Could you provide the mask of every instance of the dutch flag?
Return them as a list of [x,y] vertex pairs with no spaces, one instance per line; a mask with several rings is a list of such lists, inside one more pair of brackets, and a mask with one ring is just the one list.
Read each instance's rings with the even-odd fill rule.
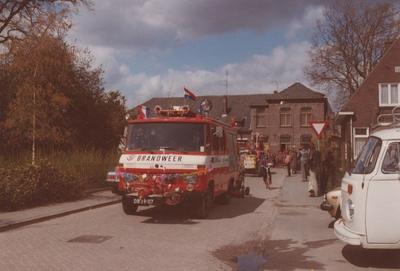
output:
[[139,112],[140,116],[144,119],[146,119],[150,117],[150,108],[147,107],[142,105],[138,105]]
[[195,101],[196,100],[196,96],[194,94],[184,87],[184,98],[187,99],[191,99]]

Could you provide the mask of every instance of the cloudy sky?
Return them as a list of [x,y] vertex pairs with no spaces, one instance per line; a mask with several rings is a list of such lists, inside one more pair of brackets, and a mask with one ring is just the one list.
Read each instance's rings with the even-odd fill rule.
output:
[[127,108],[129,109],[154,97],[183,97],[183,87],[185,86],[196,95],[222,95],[270,93],[277,89],[280,91],[296,82],[309,86],[302,72],[302,68],[308,60],[309,37],[315,28],[316,18],[321,17],[323,6],[330,0],[144,0],[94,0],[94,11],[80,10],[80,14],[74,18],[76,26],[71,32],[69,38],[76,41],[77,45],[88,48],[96,59],[95,64],[103,66],[107,90],[120,90],[127,99]]

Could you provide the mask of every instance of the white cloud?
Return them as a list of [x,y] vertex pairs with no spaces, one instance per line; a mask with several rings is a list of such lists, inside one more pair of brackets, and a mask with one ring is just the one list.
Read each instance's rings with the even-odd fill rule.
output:
[[323,7],[321,6],[310,6],[306,8],[304,13],[302,17],[300,18],[293,19],[287,27],[286,36],[289,40],[295,39],[298,34],[301,33],[304,35],[304,33],[308,34],[309,33],[314,29],[316,20],[318,18],[322,18],[323,11]]
[[190,90],[197,95],[224,95],[226,90],[224,83],[226,70],[228,70],[228,95],[252,93],[272,93],[277,87],[277,82],[280,91],[298,81],[306,85],[306,81],[302,73],[302,68],[307,60],[306,52],[310,46],[307,42],[295,43],[285,47],[281,46],[276,48],[271,55],[255,55],[250,59],[241,63],[233,63],[224,65],[214,71],[199,70],[189,71],[169,70],[167,74],[152,76],[142,73],[134,75],[129,75],[125,71],[125,76],[120,82],[119,88],[128,99],[127,107],[131,108],[154,97],[178,97],[183,95],[183,86],[185,86]]
[[166,49],[175,47],[189,40],[206,36],[223,34],[243,30],[248,30],[258,33],[265,33],[268,29],[276,27],[284,28],[294,21],[300,22],[307,19],[307,14],[311,13],[321,5],[330,0],[291,0],[281,1],[261,0],[255,1],[233,0],[204,0],[200,1],[178,0],[153,0],[149,1],[139,0],[117,0],[113,1],[103,0],[95,0],[94,12],[82,10],[81,15],[76,17],[77,29],[75,37],[85,44],[100,44],[114,48],[136,50]]
[[[225,71],[229,71],[228,84],[228,94],[263,93],[271,93],[278,87],[275,82],[279,82],[279,91],[298,81],[306,85],[302,72],[302,68],[307,60],[306,50],[310,47],[307,42],[299,42],[295,39],[298,32],[308,30],[322,10],[320,6],[330,0],[261,0],[255,1],[233,0],[204,0],[200,1],[180,0],[119,0],[113,1],[95,0],[94,12],[83,11],[76,19],[77,27],[71,34],[69,39],[78,41],[78,46],[88,47],[96,59],[96,65],[102,65],[105,72],[106,90],[120,90],[128,100],[127,107],[133,107],[154,97],[182,96],[184,85],[197,95],[225,95]],[[261,35],[269,30],[281,28],[291,44],[278,46],[269,54],[255,54],[249,59],[236,63],[223,63],[211,70],[194,69],[196,63],[190,62],[179,68],[163,70],[157,74],[136,73],[132,71],[136,56],[143,51],[148,57],[145,61],[155,67],[171,67],[164,63],[160,63],[160,56],[187,42],[212,36],[243,31],[251,31],[257,35]]]

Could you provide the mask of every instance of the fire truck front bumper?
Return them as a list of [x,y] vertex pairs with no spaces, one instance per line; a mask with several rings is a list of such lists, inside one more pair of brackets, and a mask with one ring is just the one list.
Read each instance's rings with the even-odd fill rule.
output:
[[124,195],[128,198],[132,200],[133,204],[142,206],[157,205],[164,205],[162,204],[171,205],[175,205],[185,201],[199,200],[204,196],[205,192],[189,191],[185,191],[181,193],[167,193],[163,195],[154,194],[150,195],[146,195],[145,197],[141,196],[136,192]]

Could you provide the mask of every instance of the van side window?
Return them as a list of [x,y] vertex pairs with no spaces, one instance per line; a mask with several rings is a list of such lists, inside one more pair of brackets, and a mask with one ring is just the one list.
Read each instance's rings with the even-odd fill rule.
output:
[[388,174],[392,173],[396,173],[399,169],[398,165],[399,161],[399,144],[397,143],[391,143],[388,147],[385,154],[382,167],[382,172]]

